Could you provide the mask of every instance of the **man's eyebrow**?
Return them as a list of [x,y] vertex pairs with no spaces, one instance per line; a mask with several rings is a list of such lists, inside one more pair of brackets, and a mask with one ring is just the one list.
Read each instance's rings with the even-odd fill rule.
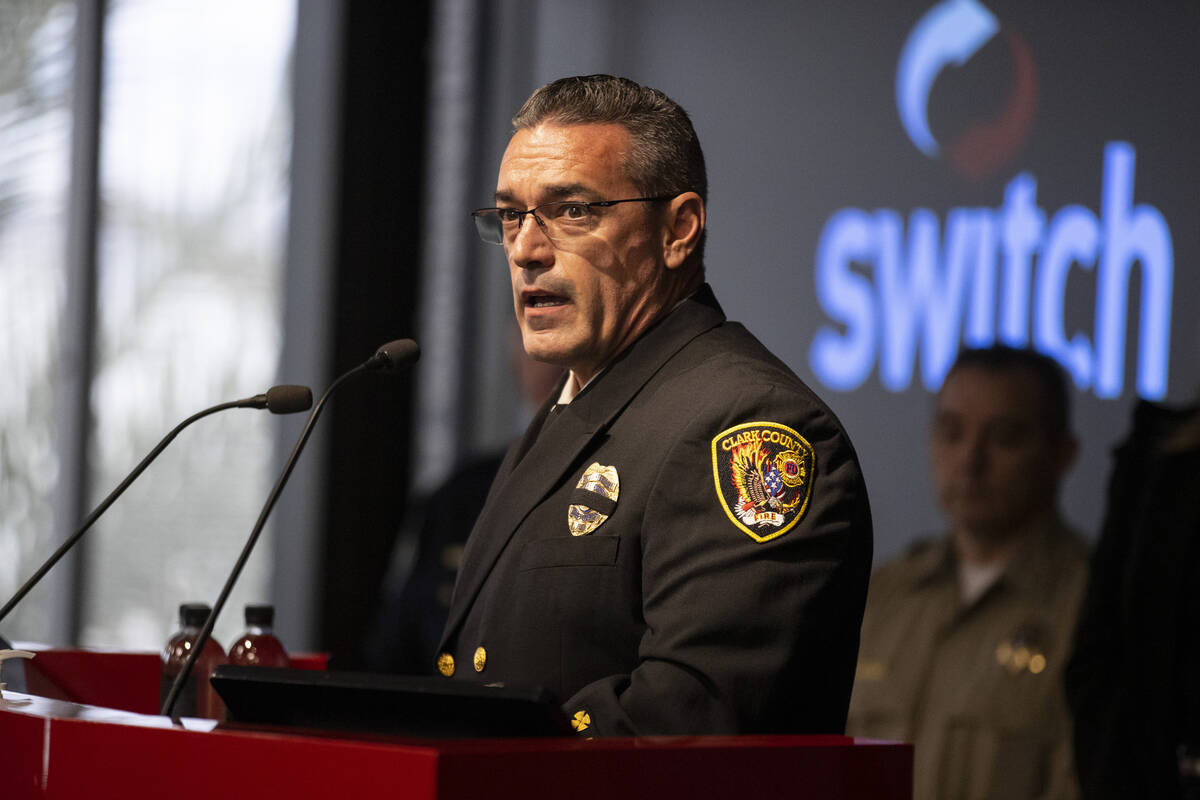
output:
[[556,185],[548,187],[544,190],[543,194],[551,200],[549,201],[573,198],[583,199],[590,197],[598,197],[598,193],[590,187],[581,183],[571,183],[573,184]]
[[[579,183],[546,186],[540,190],[541,202],[552,202],[568,199],[593,200],[599,197],[599,193],[593,188],[585,184]],[[515,205],[515,197],[511,192],[504,190],[498,190],[493,197],[497,205],[504,203]]]

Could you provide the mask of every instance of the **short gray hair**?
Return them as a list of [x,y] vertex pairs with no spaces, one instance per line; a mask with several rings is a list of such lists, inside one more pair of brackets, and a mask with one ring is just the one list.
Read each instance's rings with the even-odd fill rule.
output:
[[[661,91],[643,86],[625,78],[600,74],[563,78],[542,86],[528,98],[512,120],[514,130],[528,129],[547,122],[564,125],[579,124],[618,124],[630,134],[631,146],[625,167],[629,178],[645,197],[671,196],[690,191],[695,192],[707,203],[707,178],[703,153],[691,120],[682,107]],[[704,235],[693,256],[702,261]]]

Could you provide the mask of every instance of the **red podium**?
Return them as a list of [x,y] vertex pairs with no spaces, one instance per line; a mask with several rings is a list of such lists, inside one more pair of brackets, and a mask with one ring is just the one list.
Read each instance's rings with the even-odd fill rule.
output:
[[66,700],[5,691],[6,705],[0,708],[0,784],[5,798],[47,798],[171,796],[172,800],[223,797],[487,798],[563,795],[573,798],[708,798],[758,795],[776,798],[911,798],[912,746],[831,736],[654,737],[631,739],[554,739],[421,740],[296,730],[265,731],[201,720],[173,721],[150,713],[134,713],[158,701],[157,655],[49,651],[30,661],[30,691],[49,689]]

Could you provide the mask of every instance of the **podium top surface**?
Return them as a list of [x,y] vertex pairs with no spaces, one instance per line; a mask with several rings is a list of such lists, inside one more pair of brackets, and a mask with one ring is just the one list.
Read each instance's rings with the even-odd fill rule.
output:
[[677,736],[585,740],[574,737],[446,739],[257,726],[185,718],[178,722],[156,715],[159,672],[157,655],[61,651],[41,653],[29,663],[60,699],[51,699],[31,687],[27,693],[4,692],[9,703],[0,708],[0,762],[4,763],[5,799],[141,796],[166,792],[175,800],[235,795],[243,796],[388,797],[447,800],[568,793],[576,800],[652,797],[656,800],[726,798],[747,793],[828,800],[911,800],[912,745],[835,736]]
[[769,750],[799,748],[811,750],[824,749],[910,747],[893,742],[837,735],[673,735],[587,739],[575,736],[556,738],[529,737],[454,739],[414,736],[394,736],[365,733],[358,735],[335,731],[228,722],[186,717],[175,720],[165,716],[137,713],[7,691],[0,705],[0,725],[8,714],[45,720],[84,722],[131,728],[200,732],[217,734],[285,739],[298,737],[357,741],[400,747],[435,750],[440,753],[508,752],[512,753],[610,750],[634,747],[640,750],[689,749]]

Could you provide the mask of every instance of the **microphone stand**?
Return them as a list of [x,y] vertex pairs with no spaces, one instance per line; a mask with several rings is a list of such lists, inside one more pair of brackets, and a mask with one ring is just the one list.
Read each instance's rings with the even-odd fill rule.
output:
[[[401,340],[383,346],[368,360],[337,378],[323,394],[312,411],[244,546],[207,619],[163,702],[160,712],[162,716],[172,716],[175,704],[205,644],[210,637],[217,618],[264,528],[266,520],[288,480],[326,402],[335,390],[346,381],[364,371],[382,368],[395,369],[405,365],[400,359],[404,359],[409,363],[416,358],[419,351],[415,343],[408,340]],[[402,350],[395,355],[389,350],[402,342]]]

